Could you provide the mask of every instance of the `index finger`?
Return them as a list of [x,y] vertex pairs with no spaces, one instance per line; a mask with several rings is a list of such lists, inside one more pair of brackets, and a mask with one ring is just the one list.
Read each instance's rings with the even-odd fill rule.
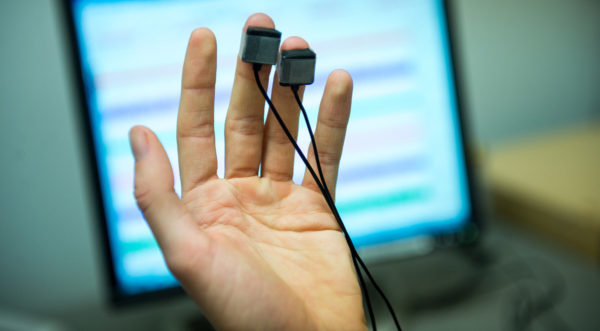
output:
[[217,158],[215,148],[214,123],[214,99],[216,72],[216,40],[212,32],[205,28],[200,28],[193,31],[190,37],[183,67],[181,96],[177,122],[177,137],[180,174],[183,194],[210,178],[217,176]]

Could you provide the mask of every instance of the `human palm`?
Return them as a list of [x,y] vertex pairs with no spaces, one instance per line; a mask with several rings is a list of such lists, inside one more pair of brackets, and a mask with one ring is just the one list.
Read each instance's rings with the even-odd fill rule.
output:
[[[181,200],[174,192],[171,166],[164,150],[155,135],[146,128],[136,127],[129,133],[136,162],[135,192],[137,200],[162,250],[169,268],[215,326],[224,329],[365,329],[361,294],[353,268],[351,254],[342,233],[312,178],[306,175],[301,186],[291,181],[295,151],[270,113],[263,126],[264,102],[252,78],[250,65],[239,60],[226,123],[226,161],[225,178],[217,178],[213,121],[214,79],[216,68],[216,43],[210,30],[198,29],[191,35],[183,71],[182,92],[178,121],[178,146],[182,191]],[[345,131],[349,114],[352,83],[346,72],[335,71],[328,80],[321,105],[316,133],[324,173],[328,186],[334,190]],[[272,93],[273,100],[293,134],[297,134],[298,108],[290,91],[274,83]],[[272,21],[265,14],[251,16],[246,25],[272,27]],[[307,43],[297,37],[286,40],[281,48],[306,48]],[[268,81],[268,67],[259,72],[263,84]],[[314,156],[309,152],[309,161],[314,164]]]
[[[183,266],[181,281],[194,298],[209,290],[198,303],[217,314],[223,311],[240,311],[252,315],[247,318],[222,316],[227,319],[216,324],[234,326],[244,328],[254,327],[248,323],[261,323],[253,326],[260,328],[270,324],[276,329],[313,329],[317,326],[340,329],[343,325],[359,325],[363,324],[361,293],[352,270],[351,257],[345,240],[321,195],[310,189],[287,182],[274,181],[267,178],[249,177],[245,178],[211,180],[190,192],[183,201],[188,211],[187,217],[196,225],[181,250]],[[205,248],[187,247],[196,245],[200,236],[205,243]],[[207,283],[208,287],[196,286],[197,281]]]

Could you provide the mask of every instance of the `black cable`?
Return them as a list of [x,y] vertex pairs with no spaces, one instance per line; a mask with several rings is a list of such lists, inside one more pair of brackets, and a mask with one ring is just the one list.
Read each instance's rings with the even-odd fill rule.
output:
[[325,180],[319,158],[317,146],[307,113],[300,99],[298,92],[298,86],[292,86],[291,88],[297,103],[301,110],[309,133],[317,167],[318,169],[322,184],[327,194],[325,197],[338,223],[343,230],[347,237],[348,244],[353,252],[353,254],[358,261],[385,303],[391,315],[398,330],[401,330],[398,320],[391,304],[382,290],[379,286],[356,250],[350,238],[332,197]]
[[[365,267],[352,242],[348,232],[343,223],[335,205],[333,198],[325,180],[319,157],[319,155],[313,131],[306,111],[302,103],[298,94],[299,86],[293,85],[291,88],[295,98],[300,108],[308,130],[310,137],[318,173],[320,177],[320,184],[318,179],[313,176],[313,178],[318,185],[322,186],[321,190],[327,203],[333,214],[336,220],[343,232],[352,254],[356,271],[364,287],[365,300],[368,302],[368,312],[374,330],[376,330],[376,323],[370,302],[368,291],[360,270],[356,263],[359,263],[365,270]],[[368,275],[373,283],[374,282],[372,278]]]
[[[278,122],[284,131],[287,137],[292,144],[314,179],[324,197],[325,197],[329,207],[331,208],[330,200],[327,198],[328,193],[319,181],[317,176],[314,170],[297,144],[294,138],[283,121],[275,107],[268,96],[260,80],[258,73],[261,67],[260,63],[253,65],[254,76],[258,87],[266,101],[269,105]],[[359,279],[359,283],[361,290],[365,295],[365,300],[373,328],[373,330],[376,330],[376,326],[372,308],[365,283],[356,260],[356,252],[353,246],[351,248],[351,254],[353,258],[353,263]],[[347,242],[352,243],[344,227],[343,231]]]

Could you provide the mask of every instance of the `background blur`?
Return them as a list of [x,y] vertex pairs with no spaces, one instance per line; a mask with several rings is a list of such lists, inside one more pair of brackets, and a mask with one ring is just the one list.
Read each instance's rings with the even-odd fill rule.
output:
[[[194,306],[184,298],[117,311],[107,308],[99,242],[84,153],[86,147],[81,141],[66,34],[60,2],[44,0],[0,2],[0,320],[42,329],[80,328],[166,329],[179,318],[195,311]],[[533,138],[533,148],[557,132],[572,131],[600,120],[600,2],[556,0],[504,1],[461,0],[455,1],[458,26],[461,73],[465,84],[463,94],[468,111],[467,118],[487,183],[482,189],[485,205],[505,205],[514,188],[498,189],[512,174],[499,173],[498,164],[515,164],[515,148],[525,155],[532,154],[524,150]],[[574,329],[600,329],[600,317],[594,314],[600,305],[600,247],[591,243],[589,249],[560,244],[534,226],[521,227],[495,220],[521,217],[507,212],[510,208],[487,208],[484,212],[492,222],[489,228],[491,248],[509,242],[517,252],[531,252],[555,263],[554,268],[564,269],[568,291],[561,317]],[[456,320],[461,329],[479,329],[495,321],[467,306],[462,310],[440,309],[406,313],[408,322],[416,329],[438,329]],[[597,201],[600,167],[583,181],[592,186],[589,206]],[[580,214],[594,222],[600,222],[594,209],[586,209]],[[600,145],[592,145],[591,153],[596,159],[581,162],[595,166]],[[591,224],[590,229],[597,240],[600,236],[599,227]],[[383,265],[378,271],[384,277],[393,270]],[[524,173],[517,167],[509,167],[515,173]],[[541,169],[551,163],[541,162]],[[558,161],[563,156],[553,153]]]

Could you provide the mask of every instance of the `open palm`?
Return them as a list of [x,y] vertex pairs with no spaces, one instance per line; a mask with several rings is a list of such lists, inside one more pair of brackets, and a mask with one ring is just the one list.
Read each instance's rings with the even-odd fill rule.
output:
[[[353,268],[351,255],[343,235],[312,178],[306,175],[302,185],[292,183],[294,150],[271,113],[264,124],[264,101],[254,81],[251,65],[238,60],[235,79],[225,126],[225,178],[218,178],[213,119],[214,91],[216,67],[216,40],[208,29],[197,29],[191,35],[184,65],[177,132],[182,192],[181,200],[175,193],[171,166],[163,148],[154,134],[146,128],[137,126],[131,130],[130,137],[136,161],[135,192],[137,200],[162,250],[169,268],[215,326],[224,329],[365,329],[361,294]],[[324,174],[329,187],[334,190],[347,122],[349,117],[352,82],[347,72],[335,71],[329,77],[321,104],[316,132]],[[290,90],[273,83],[272,99],[293,135],[297,134],[299,109]],[[274,27],[271,19],[263,14],[255,14],[248,19],[246,26]],[[307,48],[306,41],[293,36],[283,43],[282,49]],[[259,73],[264,86],[268,83],[269,68],[265,67]],[[314,155],[309,153],[309,161],[314,164]]]

